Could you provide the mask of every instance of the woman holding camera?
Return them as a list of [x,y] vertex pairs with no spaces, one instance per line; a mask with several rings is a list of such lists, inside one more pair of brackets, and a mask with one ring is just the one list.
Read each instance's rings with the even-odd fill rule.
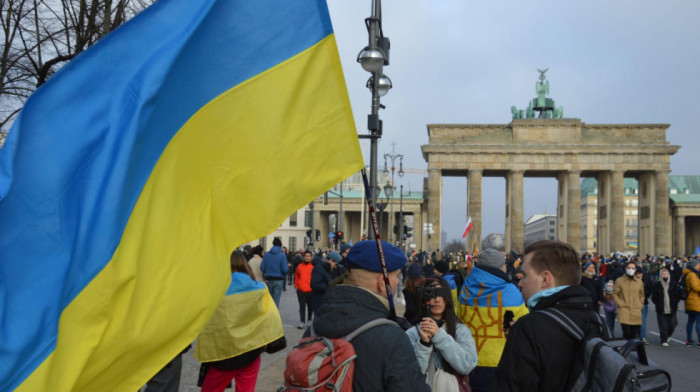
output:
[[455,313],[452,294],[446,281],[440,278],[427,278],[422,286],[418,290],[420,301],[426,305],[421,307],[421,322],[407,331],[422,371],[426,376],[434,391],[456,392],[468,389],[468,374],[477,364],[477,353],[475,343],[469,329],[461,323]]

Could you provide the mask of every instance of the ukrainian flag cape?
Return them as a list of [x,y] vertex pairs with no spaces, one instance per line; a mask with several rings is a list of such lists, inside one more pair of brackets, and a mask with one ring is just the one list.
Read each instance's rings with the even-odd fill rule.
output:
[[265,284],[253,280],[247,274],[236,272],[231,275],[232,280],[226,294],[213,316],[199,336],[194,353],[195,358],[201,362],[211,362],[231,358],[264,346],[284,335],[280,314]]
[[293,212],[361,168],[363,164],[338,54],[325,1],[252,0],[161,0],[64,66],[26,102],[0,152],[0,391],[93,391],[136,390],[195,339],[217,308],[230,283],[229,254],[234,247],[272,232]]
[[478,356],[478,366],[485,367],[497,367],[507,339],[503,333],[503,315],[506,310],[512,310],[516,319],[526,315],[528,311],[521,294],[516,286],[475,266],[466,279],[459,295],[456,312],[463,323],[469,327],[475,340]]

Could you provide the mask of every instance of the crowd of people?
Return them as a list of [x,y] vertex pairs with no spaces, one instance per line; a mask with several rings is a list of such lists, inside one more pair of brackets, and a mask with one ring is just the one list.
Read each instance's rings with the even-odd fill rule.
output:
[[[329,338],[339,338],[374,319],[393,319],[397,324],[377,326],[357,336],[352,343],[357,355],[353,382],[354,390],[417,391],[505,391],[568,391],[583,368],[579,343],[545,314],[545,310],[561,312],[582,328],[597,325],[595,332],[606,338],[639,339],[647,344],[646,319],[649,302],[655,306],[660,345],[667,347],[678,323],[676,315],[682,300],[688,317],[686,347],[698,347],[700,340],[700,264],[697,258],[578,254],[569,244],[555,241],[542,241],[529,245],[522,253],[486,249],[475,255],[415,252],[407,254],[384,241],[382,246],[393,296],[388,296],[375,241],[363,241],[334,250],[289,252],[276,238],[271,249],[247,246],[231,255],[232,284],[220,308],[198,339],[194,354],[203,364],[202,391],[223,391],[233,380],[236,392],[254,391],[260,363],[260,354],[284,339],[278,309],[282,290],[295,289],[299,305],[299,329]],[[246,293],[257,295],[258,301],[275,303],[270,313],[239,299]],[[398,294],[406,312],[393,318],[388,301]],[[243,325],[231,322],[257,313],[261,324]],[[241,329],[261,336],[241,340]]]

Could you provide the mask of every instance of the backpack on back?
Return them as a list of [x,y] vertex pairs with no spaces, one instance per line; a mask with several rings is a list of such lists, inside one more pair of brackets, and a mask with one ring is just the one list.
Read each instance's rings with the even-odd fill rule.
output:
[[[644,343],[637,339],[627,340],[623,339],[613,340],[608,340],[598,337],[590,337],[585,335],[583,330],[561,311],[557,309],[550,308],[538,311],[550,317],[561,327],[578,340],[582,342],[584,358],[584,370],[577,379],[572,391],[610,392],[625,391],[671,391],[671,378],[669,374],[647,358]],[[596,312],[600,325],[607,331],[607,326]]]
[[392,325],[399,326],[393,321],[381,318],[372,320],[356,329],[343,338],[328,338],[314,335],[312,327],[310,337],[304,338],[288,354],[286,360],[286,367],[284,373],[285,382],[278,390],[278,392],[305,392],[318,391],[353,392],[354,361],[357,355],[351,343],[352,339],[364,332],[379,325]]

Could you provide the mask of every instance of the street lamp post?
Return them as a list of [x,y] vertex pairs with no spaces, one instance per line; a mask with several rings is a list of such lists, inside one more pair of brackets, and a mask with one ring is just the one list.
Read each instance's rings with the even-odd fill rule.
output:
[[[372,0],[371,16],[364,20],[368,31],[368,46],[362,49],[358,55],[357,60],[365,70],[372,74],[366,85],[372,93],[371,112],[368,116],[368,135],[359,135],[359,138],[370,138],[370,194],[373,198],[375,205],[379,189],[377,181],[377,146],[382,134],[382,122],[379,118],[379,109],[384,107],[380,102],[380,97],[385,95],[392,87],[391,81],[383,72],[383,67],[389,65],[389,55],[390,43],[389,38],[383,36],[381,13],[381,0]],[[367,219],[367,234],[369,235],[372,231],[371,219]]]
[[[399,177],[403,177],[404,173],[402,166],[403,155],[399,154],[384,154],[384,168],[383,172],[386,177],[389,173],[389,169],[387,165],[387,158],[391,159],[391,190],[388,195],[390,202],[390,210],[389,227],[393,228],[392,224],[393,222],[393,207],[392,198],[394,186],[395,160],[399,157],[399,172],[398,170]],[[389,235],[390,239],[390,242],[393,242],[393,230],[391,230]],[[386,191],[386,185],[385,188]]]

